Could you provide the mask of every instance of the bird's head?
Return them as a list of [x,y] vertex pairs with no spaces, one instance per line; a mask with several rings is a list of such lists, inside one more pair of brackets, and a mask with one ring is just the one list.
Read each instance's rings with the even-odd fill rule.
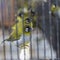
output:
[[54,12],[56,8],[56,5],[52,4],[51,9],[52,12]]

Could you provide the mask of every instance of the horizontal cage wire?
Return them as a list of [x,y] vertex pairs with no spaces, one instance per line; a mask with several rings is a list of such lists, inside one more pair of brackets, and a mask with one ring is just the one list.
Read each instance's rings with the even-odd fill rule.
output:
[[60,60],[60,0],[0,0],[0,60]]

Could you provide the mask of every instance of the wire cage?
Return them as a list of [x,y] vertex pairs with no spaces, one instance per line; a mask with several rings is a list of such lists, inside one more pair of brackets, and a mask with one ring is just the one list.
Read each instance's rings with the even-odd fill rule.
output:
[[[0,60],[60,60],[60,40],[59,42],[60,37],[59,39],[60,33],[60,0],[25,0],[27,1],[23,0],[0,0],[0,20],[1,24],[0,25],[1,25],[0,32],[0,42],[4,41],[3,42],[3,43],[0,44]],[[21,20],[22,20],[22,25],[21,22],[20,23],[19,27],[17,23],[16,25],[15,22],[19,23],[17,22],[20,22],[15,20],[18,20],[16,19],[18,15],[17,12],[20,9],[24,9],[22,10],[21,11],[22,14],[19,14],[20,18],[22,16]],[[28,15],[24,15],[24,13],[22,11],[24,10],[26,12],[25,6],[27,9],[28,7],[29,13],[26,14]],[[53,4],[55,8],[56,6],[57,8],[52,14],[51,8]],[[13,35],[17,35],[16,36],[12,38],[11,32],[12,32],[11,26],[12,27],[13,25],[13,31],[15,34]],[[27,17],[27,24],[26,22],[24,26],[25,17]],[[5,41],[5,39],[9,38],[10,34],[11,35],[10,40]],[[6,20],[7,21],[8,21],[6,26],[5,23],[6,25]],[[25,27],[27,26],[27,28],[25,31]],[[22,33],[19,32],[21,29]],[[31,11],[33,14],[33,15],[31,15]],[[27,3],[26,7],[25,4],[25,3]],[[34,13],[35,15],[36,13],[35,17],[34,18]],[[32,24],[29,23],[32,21]],[[19,36],[19,38],[16,37]],[[16,13],[16,17],[15,15]],[[7,29],[6,27],[7,25]],[[15,33],[14,31],[15,29]],[[35,10],[32,10],[33,9]],[[15,24],[15,27],[14,25]]]

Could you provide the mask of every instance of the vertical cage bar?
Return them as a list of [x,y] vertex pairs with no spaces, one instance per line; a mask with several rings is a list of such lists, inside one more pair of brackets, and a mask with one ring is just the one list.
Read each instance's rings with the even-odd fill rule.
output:
[[50,30],[49,35],[50,33],[50,39],[49,37],[51,44],[50,43],[51,50],[51,59],[53,59],[52,48],[52,26],[51,15],[51,0],[47,1],[49,2],[49,20]]
[[[10,13],[11,9],[11,4],[10,6],[11,2],[11,0],[7,0],[9,1],[6,0],[6,3],[6,4],[10,2],[10,4],[7,6],[8,10],[8,22],[11,22],[11,13],[10,15],[11,11]],[[13,60],[12,53],[12,45],[10,41],[10,54],[11,60]],[[8,27],[9,36],[11,32],[11,28],[10,24],[12,23],[9,23],[9,29]]]
[[[19,28],[16,23],[16,40],[18,36],[18,28]],[[17,59],[20,60],[19,55],[19,48],[17,47]],[[16,11],[18,11],[18,9],[17,0],[15,0]],[[18,47],[19,44],[18,41],[16,43]],[[15,22],[17,18],[18,17],[16,17]],[[13,2],[14,2],[14,1],[13,0]],[[16,12],[16,14],[17,14],[17,13]]]
[[30,36],[30,60],[34,59],[32,57],[32,31],[31,29]]
[[[33,37],[32,37],[32,28],[30,32],[30,60],[33,60],[33,58],[32,58],[32,39]],[[29,7],[32,9],[32,5],[31,4],[32,4],[32,1],[30,0],[28,1],[28,9]],[[31,15],[30,15],[31,13],[29,14],[29,16],[31,18]],[[31,24],[30,24],[30,27],[31,27]],[[30,6],[31,6],[31,7]]]
[[[22,22],[23,26],[22,24],[23,30],[23,40],[24,52],[24,60],[26,60],[25,57],[26,53],[25,55],[25,39],[24,28],[24,14],[22,17]],[[22,0],[23,2],[22,1],[23,6],[22,7],[22,11],[24,8],[24,2],[26,1]]]
[[[56,16],[56,20],[57,32],[57,60],[60,60],[59,55],[60,55],[59,52],[59,18],[60,17]],[[56,0],[56,8],[58,5],[58,0]]]
[[[3,11],[3,7],[4,5],[3,4],[4,0],[1,0],[1,11],[2,23],[2,31],[3,41],[4,39],[4,18],[3,13],[4,15]],[[4,60],[6,60],[6,58],[5,53],[6,55],[5,50],[5,44],[4,42],[3,48],[4,56]]]
[[[44,33],[45,31],[45,16],[44,11],[45,13],[44,8],[44,2],[42,2],[42,22],[44,29],[43,27]],[[45,33],[44,34],[44,59],[46,60],[46,51],[45,40]]]
[[[38,22],[39,24],[38,18],[39,18],[37,10],[36,11],[35,9],[36,19],[36,28],[37,28],[36,32],[37,38],[36,37],[37,42],[36,40],[37,50],[37,60],[41,59],[39,57],[39,43],[38,34],[39,32],[38,31],[39,27],[38,29]],[[37,7],[35,8],[37,9]],[[36,2],[36,4],[37,4],[37,3]],[[38,5],[39,7],[39,4]],[[41,6],[40,5],[40,7],[41,7]],[[38,9],[39,11],[39,8]]]
[[[37,38],[37,60],[39,60],[39,46],[38,35],[38,29],[37,30],[36,32],[37,36],[36,40]],[[37,22],[36,20],[36,29],[38,26],[38,22],[39,22],[36,17]],[[36,14],[37,18],[38,16],[37,15],[37,11]]]

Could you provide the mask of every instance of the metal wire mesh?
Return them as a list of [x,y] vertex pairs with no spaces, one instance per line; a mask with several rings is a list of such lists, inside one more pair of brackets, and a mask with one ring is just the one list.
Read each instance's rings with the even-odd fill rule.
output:
[[[59,4],[60,2],[59,0],[47,0],[47,2],[45,2],[38,0],[36,3],[35,1],[36,5],[34,8],[35,8],[35,12],[37,13],[36,16],[37,17],[36,20],[35,26],[36,25],[33,29],[35,30],[32,31],[31,29],[29,36],[30,37],[28,41],[29,41],[30,44],[29,45],[30,58],[29,59],[26,59],[25,42],[26,42],[25,35],[24,26],[25,28],[24,23],[24,14],[22,17],[22,22],[23,26],[22,24],[23,32],[23,40],[22,38],[24,49],[23,47],[24,51],[24,52],[22,56],[20,57],[21,53],[21,51],[22,49],[18,47],[18,46],[20,42],[17,40],[16,45],[17,46],[13,46],[12,42],[9,42],[9,47],[7,43],[7,46],[5,41],[3,44],[3,46],[2,50],[3,54],[2,55],[3,55],[0,59],[1,60],[51,60],[49,59],[54,60],[60,60],[60,40],[59,42],[60,37],[59,39],[60,33],[60,20],[59,22],[60,18],[58,16],[54,17],[51,15],[51,5],[54,4],[57,6],[60,6]],[[7,19],[8,17],[8,21],[9,23],[13,18],[12,19],[12,15],[14,18],[14,22],[16,19],[17,18],[13,16],[15,15],[13,14],[17,14],[18,8],[17,9],[18,4],[17,0],[0,0],[0,6],[1,10],[0,8],[1,20],[2,28],[2,32],[1,36],[2,34],[2,39],[0,39],[4,41],[6,37],[6,33],[4,23],[5,20],[6,22],[6,14],[8,15]],[[11,31],[11,27],[10,22],[9,24],[8,31],[8,35],[10,35]],[[16,37],[16,39],[19,33],[17,31],[18,31],[18,27],[16,23]],[[29,8],[31,4],[33,4],[32,0],[30,0],[32,1],[28,0],[28,6]],[[19,8],[25,9],[24,8],[24,7],[23,3],[24,5],[24,0],[23,0],[22,4],[23,6]],[[31,14],[28,14],[27,18],[28,17],[32,18],[31,17]],[[42,40],[41,38],[41,34],[43,35]],[[11,2],[13,2],[12,5],[11,4]],[[12,12],[11,14],[11,10],[13,10]],[[12,7],[13,4],[14,7]],[[35,33],[32,32],[36,31],[35,32]],[[23,58],[25,59],[20,59]],[[1,55],[1,51],[0,54]],[[28,58],[28,56],[26,57]],[[31,24],[30,25],[31,27]]]

